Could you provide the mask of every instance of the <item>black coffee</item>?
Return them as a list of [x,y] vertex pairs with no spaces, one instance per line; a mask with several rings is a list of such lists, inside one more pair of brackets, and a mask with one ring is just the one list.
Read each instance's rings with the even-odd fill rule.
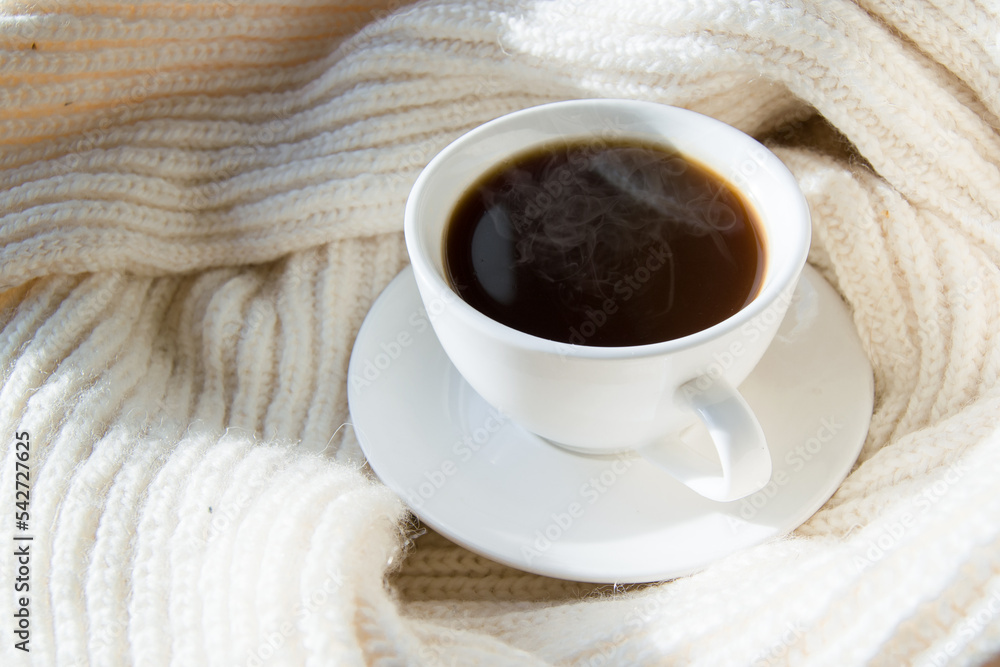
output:
[[516,156],[484,176],[467,191],[456,206],[446,232],[444,252],[449,280],[465,301],[492,319],[527,333],[559,342],[607,347],[641,345],[678,338],[712,326],[734,314],[756,297],[764,272],[764,241],[751,206],[728,184],[711,170],[669,149],[641,143],[598,141],[549,146]]

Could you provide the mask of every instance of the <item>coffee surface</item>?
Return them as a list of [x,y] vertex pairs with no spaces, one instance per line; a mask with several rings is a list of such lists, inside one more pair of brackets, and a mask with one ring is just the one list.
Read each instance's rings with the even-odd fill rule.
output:
[[529,334],[564,343],[610,347],[649,344],[682,337],[717,324],[740,310],[755,297],[764,274],[764,242],[752,208],[727,182],[707,168],[667,148],[633,142],[596,141],[547,146],[513,157],[479,179],[456,204],[444,236],[447,278],[465,301],[492,319]]

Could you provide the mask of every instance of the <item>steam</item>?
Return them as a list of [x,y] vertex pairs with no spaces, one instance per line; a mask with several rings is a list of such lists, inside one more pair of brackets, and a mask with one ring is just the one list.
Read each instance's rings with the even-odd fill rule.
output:
[[[573,149],[567,157],[549,157],[540,169],[537,163],[520,170],[508,170],[507,186],[486,203],[497,223],[495,232],[512,243],[514,262],[529,265],[540,280],[557,284],[569,299],[572,294],[593,297],[611,297],[616,285],[630,277],[647,261],[650,247],[670,255],[672,243],[681,236],[710,236],[722,257],[734,261],[723,234],[738,224],[741,216],[721,198],[722,187],[693,173],[687,161],[661,150],[627,146],[598,149]],[[663,262],[663,270],[672,270],[674,262]]]

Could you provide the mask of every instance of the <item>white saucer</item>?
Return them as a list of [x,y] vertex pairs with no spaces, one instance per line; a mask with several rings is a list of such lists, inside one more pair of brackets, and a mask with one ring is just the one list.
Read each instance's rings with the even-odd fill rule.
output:
[[375,302],[359,333],[349,366],[349,408],[361,447],[376,474],[407,503],[420,519],[458,544],[501,563],[542,575],[595,583],[631,583],[663,580],[691,573],[730,553],[792,531],[823,505],[851,469],[866,436],[873,405],[873,376],[844,303],[824,279],[807,266],[775,342],[740,390],[757,415],[771,448],[774,472],[768,487],[744,500],[721,504],[702,498],[639,457],[586,457],[552,446],[499,416],[469,387],[447,359],[430,326],[409,267],[396,277]]

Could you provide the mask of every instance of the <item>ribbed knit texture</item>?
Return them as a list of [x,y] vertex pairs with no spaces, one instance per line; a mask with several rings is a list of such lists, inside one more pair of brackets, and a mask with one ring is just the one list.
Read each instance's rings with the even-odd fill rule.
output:
[[[0,543],[14,544],[15,433],[27,431],[31,439],[31,654],[34,664],[97,665],[564,664],[979,665],[1000,649],[1000,383],[1000,135],[1000,21],[996,5],[978,0],[742,1],[732,0],[367,3],[229,1],[144,3],[42,1],[0,4]],[[346,369],[354,336],[376,295],[407,262],[401,231],[404,199],[423,164],[460,133],[506,112],[552,100],[595,96],[651,99],[699,110],[768,140],[799,179],[815,218],[811,260],[844,296],[876,375],[876,409],[859,463],[831,500],[791,536],[734,555],[697,574],[667,583],[621,588],[554,581],[493,563],[420,529],[365,465],[346,411]],[[0,665],[29,658],[12,647],[14,558],[0,555]]]

